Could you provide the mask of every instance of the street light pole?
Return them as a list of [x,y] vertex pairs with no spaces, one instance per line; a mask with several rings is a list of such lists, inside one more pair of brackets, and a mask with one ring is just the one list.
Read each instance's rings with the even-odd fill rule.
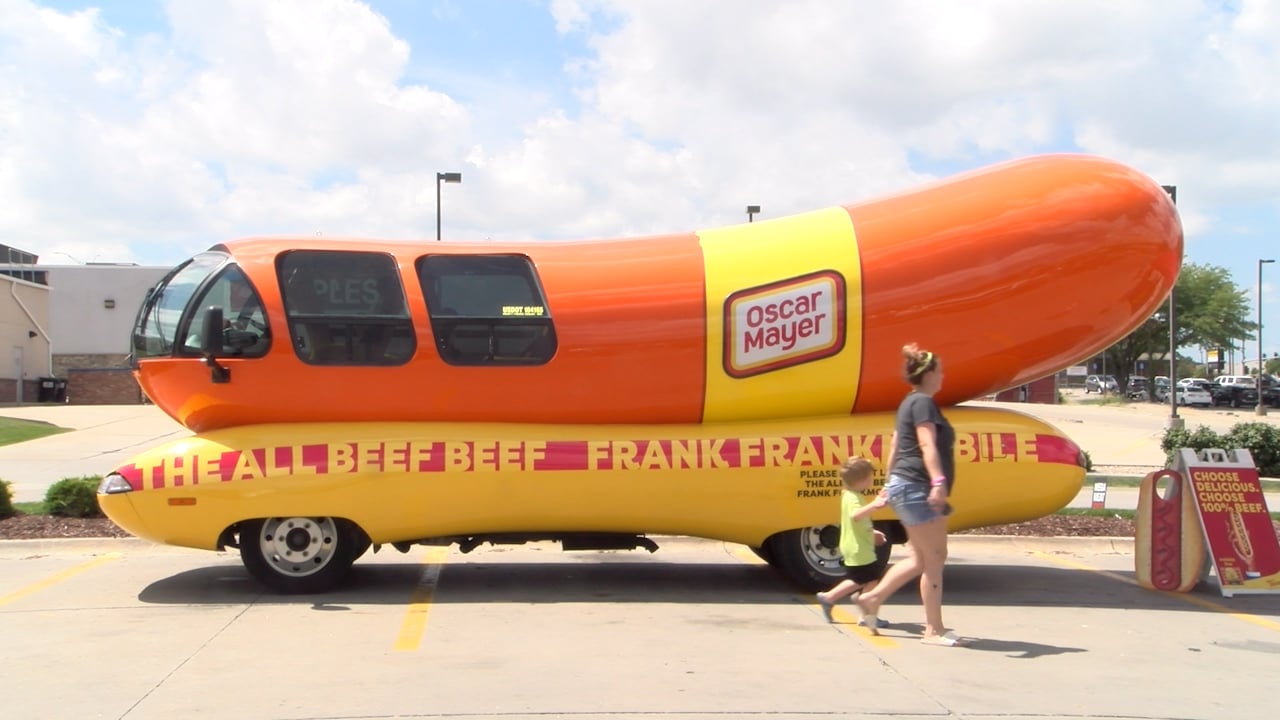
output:
[[749,223],[753,222],[753,215],[760,213],[761,209],[759,205],[747,205],[746,210],[748,218]]
[[437,192],[436,203],[437,229],[437,241],[441,241],[441,192],[440,187],[442,182],[449,183],[460,183],[462,179],[461,173],[455,172],[451,172],[443,173],[437,172],[436,181],[436,188]]
[[1257,355],[1258,365],[1256,379],[1257,402],[1254,413],[1258,416],[1266,416],[1267,412],[1263,397],[1263,387],[1262,380],[1264,365],[1263,366],[1262,333],[1262,265],[1270,263],[1275,263],[1275,259],[1258,259],[1257,303],[1258,329],[1257,335],[1258,347]]
[[[1184,425],[1183,420],[1178,416],[1177,405],[1177,364],[1175,297],[1175,290],[1171,288],[1168,300],[1169,340],[1169,391],[1170,415],[1167,426],[1170,429],[1181,429]],[[1176,208],[1177,200],[1177,187],[1170,185],[1163,185],[1162,187],[1170,197]]]

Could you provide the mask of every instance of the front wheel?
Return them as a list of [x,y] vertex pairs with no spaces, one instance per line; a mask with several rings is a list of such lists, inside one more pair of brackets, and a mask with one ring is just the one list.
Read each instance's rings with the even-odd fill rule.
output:
[[337,585],[347,576],[354,561],[368,546],[365,534],[354,524],[340,518],[320,517],[288,517],[249,520],[241,523],[239,540],[241,559],[251,576],[273,590],[283,593],[323,593]]

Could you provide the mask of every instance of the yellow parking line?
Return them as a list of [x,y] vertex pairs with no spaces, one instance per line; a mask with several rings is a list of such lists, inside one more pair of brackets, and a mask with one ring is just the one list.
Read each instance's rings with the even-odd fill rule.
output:
[[421,576],[413,591],[394,645],[395,651],[412,651],[419,647],[424,633],[435,590],[448,553],[448,547],[434,547],[429,549],[424,558],[425,565]]
[[67,569],[42,580],[19,589],[0,598],[0,606],[4,606],[52,586],[100,565],[116,560],[121,558],[121,553],[109,553],[95,559]]
[[[881,635],[874,635],[866,628],[856,624],[858,619],[845,609],[838,606],[833,609],[834,625],[841,631],[855,635],[882,649],[899,648],[898,643],[891,638]],[[735,546],[730,550],[734,556],[747,564],[762,565],[767,564],[748,548],[741,546]],[[806,602],[812,606],[818,608],[820,618],[822,609],[812,596],[805,598]]]
[[[1266,618],[1246,613],[1242,613],[1220,603],[1186,593],[1153,591],[1207,609],[1222,613],[1243,621],[1274,631],[1280,632],[1280,623]],[[1064,558],[1037,551],[1032,553],[1035,556],[1063,566],[1085,570],[1137,587],[1142,587],[1136,580],[1105,570]]]

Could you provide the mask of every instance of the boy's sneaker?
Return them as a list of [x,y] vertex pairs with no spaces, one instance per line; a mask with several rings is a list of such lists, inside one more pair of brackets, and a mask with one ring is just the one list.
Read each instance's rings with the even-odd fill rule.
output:
[[827,601],[821,592],[815,596],[820,605],[824,616],[828,624],[834,623],[832,614],[833,610],[833,604]]

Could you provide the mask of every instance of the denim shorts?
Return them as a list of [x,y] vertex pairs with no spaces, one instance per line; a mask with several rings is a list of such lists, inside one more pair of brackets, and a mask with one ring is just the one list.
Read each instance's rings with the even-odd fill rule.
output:
[[919,525],[943,517],[946,513],[939,513],[927,502],[931,489],[929,484],[910,481],[896,475],[891,475],[885,486],[888,502],[904,526]]

